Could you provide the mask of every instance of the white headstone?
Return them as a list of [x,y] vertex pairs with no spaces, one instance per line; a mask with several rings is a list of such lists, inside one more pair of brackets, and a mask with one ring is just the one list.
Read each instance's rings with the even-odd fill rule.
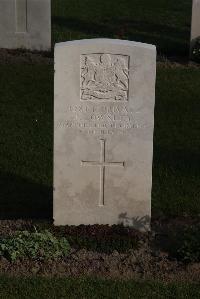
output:
[[89,40],[75,41],[56,44],[55,49],[55,72],[54,149],[54,225],[105,224],[118,224],[122,223],[142,230],[149,229],[151,212],[152,157],[153,151],[153,140],[156,58],[156,46],[128,41],[105,39],[93,39]]
[[0,48],[5,48],[12,49],[21,48],[33,50],[42,50],[46,51],[51,49],[51,0],[0,0]]
[[193,0],[192,13],[191,31],[191,37],[190,52],[190,56],[192,56],[192,50],[195,43],[196,39],[200,37],[200,0]]

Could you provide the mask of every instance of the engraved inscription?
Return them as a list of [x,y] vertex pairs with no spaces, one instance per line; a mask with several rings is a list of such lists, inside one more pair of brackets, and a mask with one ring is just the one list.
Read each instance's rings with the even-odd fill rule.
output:
[[104,105],[91,105],[91,103],[87,105],[71,105],[66,107],[66,110],[61,111],[66,114],[66,118],[56,122],[56,128],[65,129],[76,129],[80,132],[92,135],[103,135],[124,134],[128,134],[134,130],[139,129],[143,129],[147,128],[147,124],[143,121],[141,121],[139,112],[133,110],[133,108],[129,108],[124,102],[119,104],[109,104],[101,103]]
[[99,206],[104,206],[104,195],[105,177],[105,167],[108,166],[116,166],[123,167],[125,166],[125,162],[106,162],[105,151],[105,142],[107,142],[103,139],[100,139],[101,148],[100,153],[100,161],[81,161],[81,165],[84,166],[99,166],[100,168],[100,189],[99,202]]
[[117,54],[85,54],[80,56],[80,80],[81,84],[80,89],[80,99],[83,101],[128,101],[129,77],[129,56]]
[[27,0],[15,0],[15,7],[16,25],[16,33],[23,33],[27,32]]

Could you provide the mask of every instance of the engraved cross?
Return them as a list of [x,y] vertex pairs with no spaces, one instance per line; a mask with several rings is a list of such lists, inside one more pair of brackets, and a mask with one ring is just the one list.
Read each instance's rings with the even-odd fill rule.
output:
[[105,141],[104,139],[100,139],[101,150],[100,153],[100,161],[81,161],[81,165],[84,166],[99,166],[100,168],[100,191],[99,202],[99,206],[104,206],[104,195],[105,177],[105,167],[110,166],[114,166],[123,167],[125,166],[125,162],[108,162],[106,161],[105,152]]

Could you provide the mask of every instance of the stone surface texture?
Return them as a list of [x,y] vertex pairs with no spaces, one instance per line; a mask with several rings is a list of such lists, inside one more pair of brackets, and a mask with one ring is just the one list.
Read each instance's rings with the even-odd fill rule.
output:
[[60,43],[55,45],[55,79],[54,112],[54,225],[102,224],[124,224],[141,230],[150,229],[153,141],[155,86],[156,62],[156,48],[152,45],[127,41],[107,39],[93,39]]
[[191,44],[190,53],[194,45],[197,38],[200,37],[200,0],[193,0],[192,13],[191,30]]
[[46,51],[51,49],[51,0],[0,0],[0,48],[16,49],[18,48],[34,50],[42,51]]

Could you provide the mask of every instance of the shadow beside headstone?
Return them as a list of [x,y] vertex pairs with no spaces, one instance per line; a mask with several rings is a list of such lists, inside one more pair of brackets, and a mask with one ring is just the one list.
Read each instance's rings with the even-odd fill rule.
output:
[[4,173],[0,172],[0,191],[1,189],[0,198],[0,219],[24,219],[37,218],[35,219],[44,218],[52,218],[52,212],[53,192],[51,187],[36,183],[28,179],[20,177],[14,174],[8,173]]
[[150,223],[151,219],[149,215],[148,215],[141,217],[128,217],[127,212],[126,212],[119,214],[119,219],[118,224],[126,226],[128,226],[132,227],[137,230],[142,231],[149,231],[150,227]]

